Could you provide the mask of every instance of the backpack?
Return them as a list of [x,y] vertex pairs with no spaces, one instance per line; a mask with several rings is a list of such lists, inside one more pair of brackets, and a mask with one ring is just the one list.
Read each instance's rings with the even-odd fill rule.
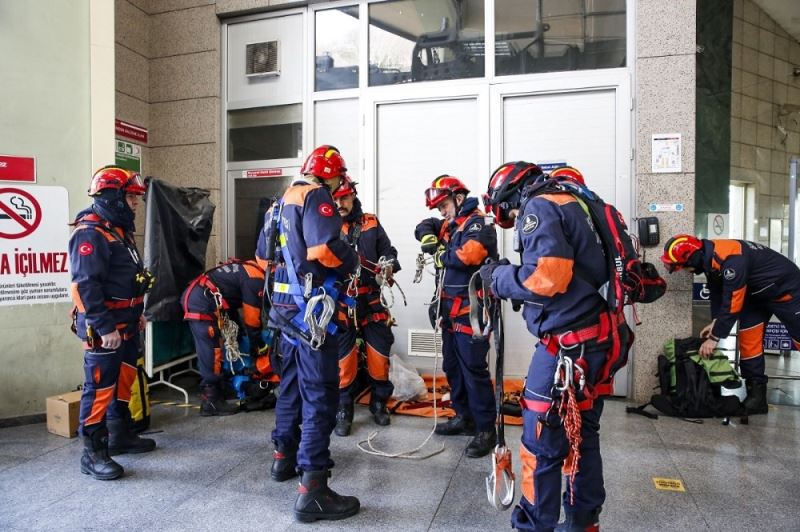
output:
[[639,411],[650,404],[662,413],[669,416],[689,418],[703,418],[735,416],[743,413],[743,408],[739,399],[734,395],[723,394],[723,388],[734,390],[745,385],[725,354],[718,350],[708,359],[701,358],[697,352],[704,340],[699,338],[670,339],[664,346],[664,354],[659,355],[657,376],[659,383],[660,393],[652,396],[649,404],[638,407]]
[[131,428],[133,431],[138,433],[148,429],[150,426],[150,418],[151,410],[149,384],[149,380],[144,368],[145,364],[144,356],[140,356],[137,360],[136,369],[137,375],[132,384],[131,397],[129,401],[128,407],[130,411],[133,424]]
[[638,251],[638,246],[628,232],[628,228],[622,215],[613,205],[605,203],[599,196],[584,186],[572,181],[550,179],[544,182],[534,185],[534,190],[528,194],[532,196],[549,193],[568,193],[575,197],[591,221],[594,229],[602,244],[609,272],[609,282],[602,287],[610,311],[619,311],[626,305],[638,303],[651,303],[663,296],[666,290],[666,281],[660,276],[652,263],[642,261]]

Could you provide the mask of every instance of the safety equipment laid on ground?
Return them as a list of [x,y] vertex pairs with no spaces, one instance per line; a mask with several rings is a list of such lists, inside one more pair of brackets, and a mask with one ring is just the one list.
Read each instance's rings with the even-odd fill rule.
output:
[[656,419],[657,415],[645,411],[646,406],[651,405],[665,415],[684,418],[704,418],[734,416],[745,414],[739,393],[729,393],[723,389],[739,390],[744,387],[744,383],[722,350],[716,349],[710,358],[704,359],[697,352],[704,340],[700,338],[670,339],[664,346],[664,354],[658,356],[658,374],[660,393],[653,395],[648,403],[639,407],[628,407],[625,411]]
[[390,364],[389,379],[394,386],[392,397],[398,401],[412,401],[417,398],[426,394],[427,390],[424,380],[419,374],[415,367],[408,362],[399,355],[395,354],[390,358]]

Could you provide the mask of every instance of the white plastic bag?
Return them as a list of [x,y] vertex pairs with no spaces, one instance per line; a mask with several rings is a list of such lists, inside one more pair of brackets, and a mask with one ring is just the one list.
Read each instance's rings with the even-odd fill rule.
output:
[[389,379],[394,386],[393,398],[399,401],[409,401],[427,393],[427,388],[423,379],[419,374],[414,366],[397,354],[393,354],[390,359]]

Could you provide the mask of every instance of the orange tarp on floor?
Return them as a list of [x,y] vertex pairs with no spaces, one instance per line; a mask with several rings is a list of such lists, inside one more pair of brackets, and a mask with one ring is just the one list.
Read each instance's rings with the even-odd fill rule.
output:
[[[432,375],[422,375],[428,390],[427,396],[411,401],[399,402],[391,398],[387,404],[389,411],[395,414],[429,417],[434,417],[434,388]],[[438,374],[436,380],[436,401],[439,418],[452,417],[456,415],[449,399],[450,388],[445,375]],[[522,379],[504,379],[504,390],[506,397],[510,394],[518,397],[522,394],[523,384]],[[511,425],[522,425],[522,417],[504,415],[504,423]],[[369,405],[370,395],[368,391],[359,397],[358,404]],[[445,400],[441,399],[446,396]]]

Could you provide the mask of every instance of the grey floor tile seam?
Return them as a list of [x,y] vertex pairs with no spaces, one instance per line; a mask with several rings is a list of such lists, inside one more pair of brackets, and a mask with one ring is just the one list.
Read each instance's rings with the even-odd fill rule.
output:
[[656,425],[655,421],[650,421],[650,422],[668,456],[674,467],[684,486],[685,492],[690,498],[702,520],[706,530],[712,530],[711,526],[704,515],[693,492],[688,489],[686,485],[686,481],[674,456],[672,448],[667,443]]
[[426,529],[427,531],[431,530],[441,507],[446,497],[447,492],[449,491],[453,481],[465,455],[463,451],[459,457],[451,474],[447,484],[447,488],[443,491],[439,501],[428,525]]
[[46,451],[41,454],[31,457],[22,456],[16,455],[10,455],[4,454],[4,456],[8,456],[16,458],[22,459],[23,461],[8,468],[1,470],[4,472],[9,471],[15,468],[23,465],[32,460],[42,458],[49,454],[60,450],[72,444],[72,439],[71,439],[62,445],[55,447]]

